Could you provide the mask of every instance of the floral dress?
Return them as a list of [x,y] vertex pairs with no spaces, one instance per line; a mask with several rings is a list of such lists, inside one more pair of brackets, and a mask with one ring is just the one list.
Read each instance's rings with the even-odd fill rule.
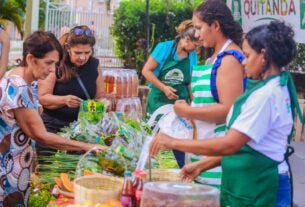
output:
[[31,86],[27,85],[21,76],[14,76],[4,77],[0,82],[0,207],[13,207],[17,206],[19,207],[26,206],[30,191],[29,184],[31,172],[31,168],[34,152],[34,141],[29,137],[25,135],[19,126],[14,115],[13,110],[19,108],[28,108],[37,110],[38,108],[36,97],[33,93]]

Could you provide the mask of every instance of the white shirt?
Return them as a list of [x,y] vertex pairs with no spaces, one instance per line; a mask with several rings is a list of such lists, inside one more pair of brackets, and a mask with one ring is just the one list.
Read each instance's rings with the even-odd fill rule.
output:
[[[281,87],[279,83],[279,76],[269,81],[266,85],[252,93],[242,107],[240,114],[231,127],[232,128],[248,136],[251,140],[248,144],[251,148],[278,162],[282,162],[279,166],[279,173],[284,173],[288,171],[288,167],[286,162],[283,162],[287,146],[287,139],[291,132],[293,124],[290,102],[289,92],[287,87]],[[227,118],[227,122],[229,121],[232,114],[232,107]]]

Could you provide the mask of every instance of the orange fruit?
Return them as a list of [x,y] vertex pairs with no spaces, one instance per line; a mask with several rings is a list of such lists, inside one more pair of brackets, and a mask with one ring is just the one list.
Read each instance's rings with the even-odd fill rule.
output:
[[54,177],[54,180],[57,186],[61,189],[63,189],[63,186],[61,181],[60,178],[56,177]]
[[84,176],[89,175],[93,175],[93,173],[92,172],[88,170],[84,170],[83,173]]
[[60,176],[62,184],[65,190],[69,191],[70,192],[74,192],[74,188],[73,184],[70,180],[69,175],[66,173],[61,173]]

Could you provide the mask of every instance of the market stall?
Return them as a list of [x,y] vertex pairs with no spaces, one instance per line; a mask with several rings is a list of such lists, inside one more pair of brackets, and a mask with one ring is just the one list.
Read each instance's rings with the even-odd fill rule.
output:
[[[174,159],[171,151],[165,151],[161,153],[154,159],[148,159],[148,148],[153,132],[149,123],[142,120],[142,112],[140,100],[138,96],[138,81],[135,71],[124,69],[104,69],[103,74],[103,85],[105,92],[104,97],[99,100],[87,100],[82,102],[77,120],[61,130],[59,134],[65,138],[102,145],[108,147],[106,151],[97,151],[93,149],[83,154],[78,154],[61,151],[57,151],[54,156],[44,156],[38,157],[39,161],[37,176],[33,176],[32,183],[33,189],[30,195],[29,206],[34,207],[45,206],[47,202],[49,207],[63,207],[67,206],[74,207],[90,207],[151,206],[161,206],[170,201],[152,202],[156,204],[149,204],[153,189],[166,188],[165,192],[182,189],[190,189],[193,193],[198,192],[203,193],[208,192],[210,202],[208,206],[218,206],[218,190],[207,188],[202,190],[198,185],[181,183],[178,173],[177,164]],[[202,199],[195,195],[187,199],[175,193],[168,198],[176,200],[182,204],[186,202],[191,204],[193,199],[194,206],[207,206],[200,204]],[[153,181],[169,181],[169,184],[154,184]],[[142,194],[147,199],[141,203]]]

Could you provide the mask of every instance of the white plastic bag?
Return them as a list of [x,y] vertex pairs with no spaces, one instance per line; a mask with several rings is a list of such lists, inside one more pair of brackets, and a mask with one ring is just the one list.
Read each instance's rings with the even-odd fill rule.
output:
[[160,132],[161,132],[170,136],[174,138],[181,139],[192,139],[194,130],[192,122],[182,117],[176,115],[172,107],[171,111],[164,116],[159,120],[158,124],[160,128]]

